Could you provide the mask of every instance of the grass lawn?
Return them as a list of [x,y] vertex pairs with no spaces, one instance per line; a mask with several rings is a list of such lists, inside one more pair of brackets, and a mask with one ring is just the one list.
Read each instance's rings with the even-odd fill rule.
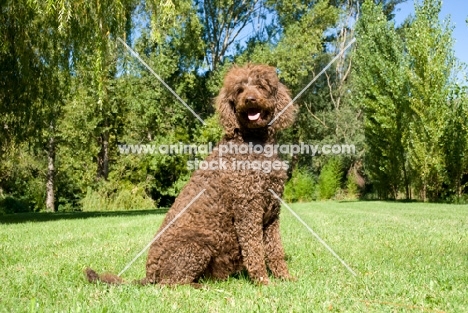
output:
[[[203,290],[186,286],[172,287],[123,285],[114,287],[86,283],[82,272],[88,265],[98,271],[120,272],[125,266],[151,239],[162,220],[164,212],[152,211],[108,213],[48,214],[0,216],[0,312],[423,312],[468,312],[468,206],[414,203],[366,202],[318,202],[291,205],[292,209],[359,274],[355,278],[284,208],[282,215],[282,234],[290,270],[297,280],[290,282],[275,280],[268,286],[254,286],[245,275],[224,281],[205,281]],[[144,255],[122,276],[130,281],[144,276]]]

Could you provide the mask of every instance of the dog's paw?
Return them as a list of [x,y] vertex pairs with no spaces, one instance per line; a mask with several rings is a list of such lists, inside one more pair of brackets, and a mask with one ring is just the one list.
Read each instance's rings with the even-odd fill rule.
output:
[[269,285],[270,282],[268,277],[257,277],[259,278],[255,279],[255,283],[259,285]]
[[273,273],[273,277],[276,279],[283,281],[289,281],[294,282],[292,281],[297,281],[297,278],[289,274],[288,271],[284,271],[280,273]]
[[193,283],[188,284],[195,289],[203,289],[204,287],[204,285],[200,283],[199,283],[191,282]]
[[293,276],[288,274],[287,276],[280,277],[278,278],[284,281],[295,282],[298,280],[297,277]]

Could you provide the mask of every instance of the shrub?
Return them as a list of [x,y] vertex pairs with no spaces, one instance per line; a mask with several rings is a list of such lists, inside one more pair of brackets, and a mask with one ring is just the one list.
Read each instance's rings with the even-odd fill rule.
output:
[[81,201],[82,211],[123,211],[130,210],[153,209],[156,207],[154,201],[147,196],[143,186],[128,184],[121,184],[116,186],[110,182],[103,182],[97,190],[88,189],[85,197]]
[[320,199],[330,199],[334,197],[337,192],[340,188],[342,174],[341,163],[340,159],[336,158],[332,158],[324,165],[319,176],[318,183],[318,187],[319,195]]
[[195,130],[194,137],[195,142],[199,144],[204,144],[212,142],[214,144],[218,143],[221,140],[223,131],[221,126],[219,122],[219,117],[217,113],[216,113],[206,119],[205,120],[205,125],[200,126]]
[[30,207],[26,201],[9,196],[6,197],[0,200],[0,213],[10,214],[15,213],[22,213],[31,212],[31,208]]
[[311,174],[304,170],[298,168],[293,171],[291,179],[285,184],[284,199],[288,202],[309,202],[316,199],[316,183],[313,176]]
[[346,188],[347,192],[347,198],[350,199],[356,199],[360,196],[359,193],[359,187],[356,180],[355,174],[351,172],[347,176]]

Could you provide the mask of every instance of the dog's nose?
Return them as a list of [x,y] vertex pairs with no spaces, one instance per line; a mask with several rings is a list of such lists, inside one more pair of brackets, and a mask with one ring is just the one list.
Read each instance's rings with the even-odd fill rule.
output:
[[254,103],[256,102],[256,98],[253,96],[250,95],[246,97],[246,101],[249,102]]

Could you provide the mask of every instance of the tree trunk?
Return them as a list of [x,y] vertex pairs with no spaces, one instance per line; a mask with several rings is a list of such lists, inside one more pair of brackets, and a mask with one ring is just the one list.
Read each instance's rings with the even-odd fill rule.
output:
[[427,197],[427,186],[426,182],[423,182],[422,198],[423,202],[426,202],[427,200],[426,201]]
[[405,164],[403,164],[403,172],[404,178],[405,192],[406,200],[410,200],[411,198],[410,190],[410,186],[409,182],[408,175]]
[[108,176],[109,168],[109,132],[110,131],[106,130],[101,134],[100,138],[101,150],[99,153],[98,158],[98,169],[97,178],[99,179],[103,178],[103,179],[107,180]]
[[47,172],[46,193],[46,210],[49,212],[55,212],[55,193],[54,189],[55,185],[55,158],[56,152],[55,137],[52,135],[50,136],[47,152],[48,166]]
[[106,130],[103,135],[103,141],[102,145],[103,153],[103,162],[102,173],[102,177],[107,180],[109,171],[109,132],[110,131]]

